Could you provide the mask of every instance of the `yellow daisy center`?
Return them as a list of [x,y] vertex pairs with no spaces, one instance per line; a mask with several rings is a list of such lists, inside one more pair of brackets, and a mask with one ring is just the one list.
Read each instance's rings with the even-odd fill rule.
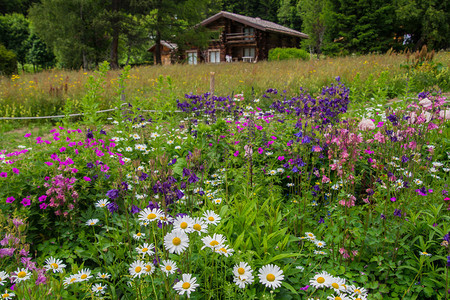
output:
[[317,281],[320,285],[321,284],[325,282],[325,278],[321,277],[319,277],[318,279],[317,277]]
[[338,296],[334,298],[336,299],[334,300],[342,300],[342,298]]
[[95,225],[95,223],[93,222],[91,222],[90,225]]
[[172,242],[175,246],[177,246],[181,244],[181,239],[179,237],[175,237]]
[[137,273],[141,272],[142,268],[139,266],[138,265],[135,269],[136,274]]
[[214,240],[210,242],[210,246],[214,246],[213,247],[219,244],[219,242],[215,240]]
[[82,274],[80,278],[82,279],[86,279],[88,276],[85,274],[83,274],[83,276]]
[[360,298],[355,298],[355,300],[363,300]]
[[193,224],[193,229],[199,231],[202,229],[201,225],[199,224],[195,224],[194,226]]
[[142,248],[142,252],[147,252],[148,250],[148,248]]
[[76,282],[76,278],[71,278],[70,283],[74,282],[75,280]]
[[168,265],[164,268],[168,271],[171,271],[172,269],[173,268],[169,265]]
[[183,289],[189,289],[191,285],[189,282],[184,282],[182,286]]
[[26,276],[26,272],[22,271],[20,271],[17,275],[18,278],[24,278]]
[[146,265],[146,272],[150,272],[152,268],[151,269],[151,265]]
[[103,203],[99,205],[102,207],[104,207],[106,205]]
[[225,253],[227,253],[227,250],[224,248],[220,248],[219,251],[221,251]]
[[340,288],[338,287],[340,286],[336,283],[332,283],[332,287],[336,289]]
[[100,286],[96,288],[98,289],[96,290],[100,290],[104,289]]
[[238,270],[238,274],[243,275],[245,273],[245,269],[243,268],[239,268]]
[[6,294],[4,294],[3,293],[2,298],[8,298],[10,296],[7,292]]
[[357,289],[356,289],[355,288],[354,293],[360,293],[358,294],[362,293],[361,290]]
[[182,229],[186,229],[188,226],[187,222],[182,222],[180,225],[180,226]]
[[54,263],[52,263],[51,266],[52,268],[57,269],[58,268],[58,264]]
[[267,275],[266,278],[268,281],[273,282],[275,280],[275,276],[274,275],[270,273],[270,274]]
[[215,220],[214,217],[210,216],[209,218],[208,216],[208,220],[212,222]]
[[151,220],[156,218],[157,217],[156,214],[152,213],[150,213],[149,215],[148,213],[147,219]]
[[135,235],[140,236],[142,235],[142,234],[140,232]]

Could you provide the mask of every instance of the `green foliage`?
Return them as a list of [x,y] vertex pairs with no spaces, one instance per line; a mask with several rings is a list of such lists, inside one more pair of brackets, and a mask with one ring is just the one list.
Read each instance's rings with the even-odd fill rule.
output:
[[0,75],[12,75],[12,74],[17,72],[17,61],[16,56],[14,52],[7,49],[6,49],[4,45],[0,44]]
[[269,61],[283,60],[294,59],[309,60],[310,56],[310,54],[304,50],[303,49],[291,48],[274,48],[269,51]]
[[27,41],[29,36],[29,21],[22,14],[12,13],[14,14],[0,16],[0,30],[2,33],[0,36],[0,44],[2,44],[8,49],[12,50],[16,54],[17,60],[20,64],[24,65],[26,61],[26,57],[28,50],[28,45]]

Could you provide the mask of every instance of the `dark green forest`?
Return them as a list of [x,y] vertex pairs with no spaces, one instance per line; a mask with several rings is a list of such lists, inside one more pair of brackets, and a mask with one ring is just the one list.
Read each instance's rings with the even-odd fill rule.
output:
[[191,44],[205,46],[210,38],[209,33],[194,25],[222,10],[271,21],[308,34],[310,39],[305,40],[299,46],[312,53],[330,56],[372,53],[382,53],[392,49],[396,51],[420,49],[424,45],[433,50],[448,49],[450,41],[450,13],[449,0],[263,0],[65,0],[0,0],[0,68],[5,68],[5,60],[22,69],[27,65],[37,70],[55,67],[74,69],[93,69],[101,62],[107,60],[113,69],[128,64],[161,63],[161,58],[157,52],[154,58],[147,50],[150,46],[163,40],[170,40],[180,45]]

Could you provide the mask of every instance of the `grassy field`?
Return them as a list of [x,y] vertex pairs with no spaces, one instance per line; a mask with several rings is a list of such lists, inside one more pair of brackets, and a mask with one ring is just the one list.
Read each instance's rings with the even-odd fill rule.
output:
[[[183,98],[186,93],[198,94],[210,91],[210,72],[215,72],[215,94],[225,96],[234,93],[251,93],[253,88],[257,97],[269,87],[296,93],[301,86],[314,93],[324,86],[332,82],[336,76],[340,76],[343,82],[354,91],[351,95],[353,101],[359,101],[363,98],[386,97],[395,97],[410,91],[418,91],[438,86],[445,91],[449,89],[448,79],[450,62],[450,52],[437,53],[432,64],[425,64],[413,70],[402,67],[407,64],[406,56],[398,54],[329,58],[321,60],[301,61],[261,62],[256,64],[242,63],[220,64],[204,64],[193,66],[184,65],[139,67],[131,70],[126,83],[125,94],[128,101],[136,99],[144,100],[148,108],[160,107],[169,101]],[[35,74],[15,75],[10,78],[0,77],[0,116],[6,117],[55,115],[61,113],[67,98],[73,99],[75,106],[75,110],[79,110],[79,100],[84,94],[86,81],[93,72],[58,70],[52,70]],[[109,71],[106,77],[100,108],[109,108],[116,97],[118,77],[122,71]],[[167,82],[167,77],[171,78],[171,83]]]

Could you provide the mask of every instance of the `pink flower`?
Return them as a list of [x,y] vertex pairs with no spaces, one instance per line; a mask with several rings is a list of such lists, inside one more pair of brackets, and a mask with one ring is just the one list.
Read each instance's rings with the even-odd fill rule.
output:
[[235,141],[234,143],[235,145],[239,143],[241,141]]
[[397,199],[395,197],[391,197],[393,198],[390,198],[391,202],[395,202]]
[[383,127],[384,123],[385,122],[378,122],[377,126],[378,128]]
[[439,126],[431,122],[430,124],[429,122],[428,129],[428,130],[432,130],[438,128]]
[[13,173],[18,174],[20,173],[19,169],[15,168],[12,168]]
[[259,147],[258,149],[258,153],[261,154],[262,154],[264,150],[262,149],[264,148]]
[[49,165],[47,166],[52,166],[54,164],[51,162],[45,162],[45,164]]
[[75,149],[74,151],[78,156],[79,152],[78,149]]
[[21,205],[22,203],[24,207],[27,206],[31,205],[31,203],[30,199],[26,198],[25,198],[21,201]]
[[372,130],[375,129],[375,125],[373,121],[369,119],[363,119],[358,125],[359,130],[366,131]]
[[0,175],[0,177],[7,178],[8,176],[7,172],[1,172]]
[[322,183],[329,183],[331,181],[328,177],[327,178],[324,174],[322,178]]
[[276,140],[278,138],[275,136],[271,136],[271,139]]
[[239,154],[239,151],[238,150],[233,154],[236,158]]
[[66,147],[61,147],[60,150],[61,153],[65,151],[66,149]]
[[45,203],[41,203],[39,207],[40,207],[41,211],[43,209],[46,209],[48,205]]
[[91,182],[91,178],[90,178],[86,176],[83,177],[84,180],[89,182],[90,180]]
[[11,196],[12,197],[8,197],[6,200],[6,203],[13,203],[15,200],[15,198]]
[[72,168],[71,172],[73,173],[77,173],[78,171],[78,169],[74,168]]
[[26,138],[27,138],[31,136],[31,133],[28,133],[23,136]]
[[278,159],[280,161],[282,161],[286,158],[283,156],[279,156]]

